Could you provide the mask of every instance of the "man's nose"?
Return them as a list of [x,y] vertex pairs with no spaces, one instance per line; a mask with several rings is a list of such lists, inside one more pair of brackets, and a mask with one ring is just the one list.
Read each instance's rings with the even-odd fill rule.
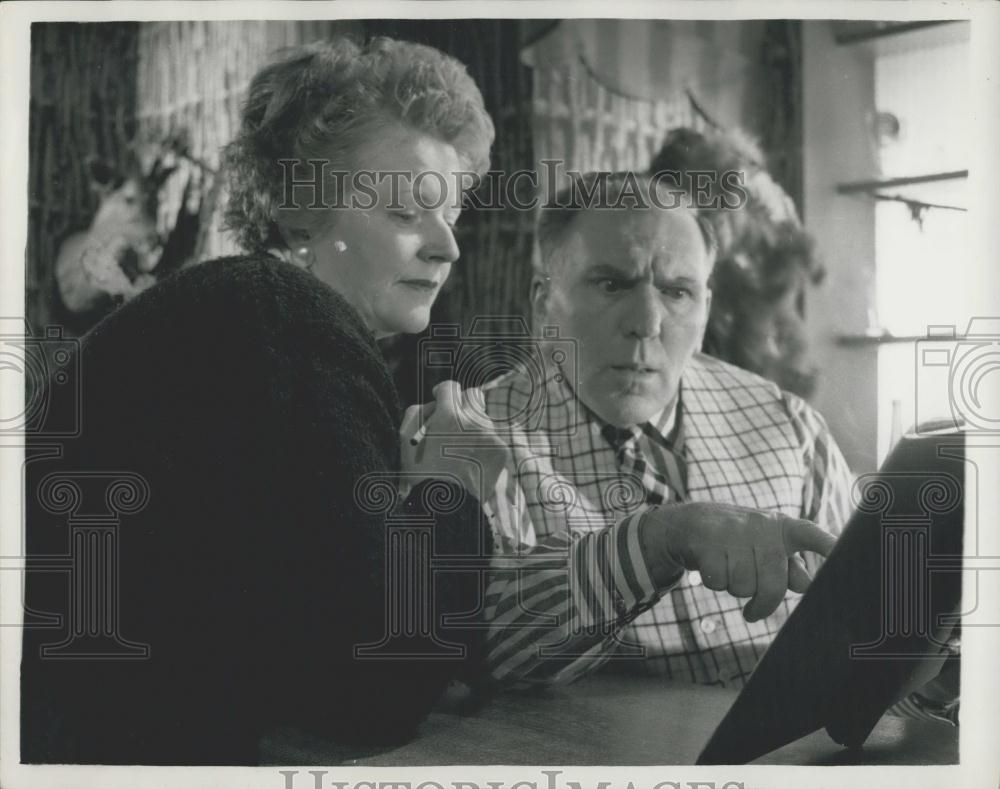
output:
[[627,336],[645,339],[659,336],[663,317],[663,308],[658,290],[650,283],[639,283],[632,289],[631,298],[625,300],[624,306],[625,310],[623,317],[625,332]]
[[451,227],[444,220],[439,219],[432,222],[424,238],[424,242],[420,252],[420,257],[424,262],[433,263],[452,263],[459,258],[460,252]]

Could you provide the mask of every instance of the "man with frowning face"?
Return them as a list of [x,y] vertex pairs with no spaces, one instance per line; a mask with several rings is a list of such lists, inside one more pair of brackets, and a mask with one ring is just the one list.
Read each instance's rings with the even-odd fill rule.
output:
[[562,243],[550,252],[550,275],[535,282],[534,298],[537,315],[578,343],[578,386],[580,399],[605,421],[620,428],[646,422],[676,399],[682,371],[702,342],[712,296],[708,285],[713,259],[708,240],[692,213],[688,210],[626,209],[595,210],[583,221],[571,221],[562,232]]
[[495,681],[546,683],[570,680],[611,660],[617,668],[707,683],[741,684],[791,611],[796,594],[804,591],[820,556],[828,553],[847,518],[850,481],[846,465],[822,418],[803,401],[759,377],[699,353],[711,301],[709,283],[715,248],[708,226],[676,197],[633,175],[592,174],[542,210],[538,232],[541,262],[533,284],[532,304],[536,326],[558,327],[560,342],[573,341],[576,352],[560,364],[548,364],[543,382],[519,368],[486,387],[486,409],[510,450],[510,460],[493,496],[483,503],[493,525],[498,554],[521,557],[517,569],[495,568],[487,594],[488,664]]

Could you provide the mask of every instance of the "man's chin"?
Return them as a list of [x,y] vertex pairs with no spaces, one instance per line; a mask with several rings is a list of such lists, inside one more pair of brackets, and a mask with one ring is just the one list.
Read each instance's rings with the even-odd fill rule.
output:
[[645,423],[657,415],[667,406],[668,402],[653,398],[629,393],[617,393],[597,400],[594,405],[587,404],[604,421],[621,428]]

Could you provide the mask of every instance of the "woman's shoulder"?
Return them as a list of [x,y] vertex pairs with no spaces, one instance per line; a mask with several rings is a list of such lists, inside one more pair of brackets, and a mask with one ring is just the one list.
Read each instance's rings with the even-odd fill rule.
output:
[[233,304],[272,305],[290,318],[322,315],[364,335],[368,333],[359,315],[339,293],[304,270],[271,255],[260,254],[222,257],[190,266],[162,283],[162,294],[172,290],[184,291],[200,299],[216,297]]
[[355,352],[378,354],[377,345],[357,311],[339,294],[306,271],[268,254],[221,257],[191,265],[166,278],[119,309],[91,333],[98,335],[115,329],[116,325],[141,326],[145,335],[156,326],[172,327],[175,332],[184,325],[199,325],[206,335],[217,332],[227,335],[237,332],[249,338],[267,336],[277,341],[302,333],[321,333],[336,338],[339,345],[355,348]]
[[219,294],[229,324],[222,334],[240,333],[239,345],[252,345],[265,360],[263,366],[275,380],[274,390],[299,407],[325,407],[334,391],[340,407],[353,409],[351,419],[358,420],[362,412],[377,416],[387,415],[392,424],[391,437],[395,437],[395,426],[398,422],[398,395],[380,348],[358,312],[340,294],[308,272],[276,257],[264,255],[221,258],[200,263],[191,272],[193,287],[180,283],[192,292]]
[[307,272],[270,255],[248,255],[215,259],[195,264],[171,275],[110,314],[83,339],[83,352],[92,360],[108,356],[108,364],[120,364],[121,358],[156,357],[163,365],[182,360],[184,365],[197,366],[200,361],[236,357],[274,360],[274,364],[312,366],[338,370],[376,382],[389,393],[391,380],[381,352],[357,311],[339,294]]

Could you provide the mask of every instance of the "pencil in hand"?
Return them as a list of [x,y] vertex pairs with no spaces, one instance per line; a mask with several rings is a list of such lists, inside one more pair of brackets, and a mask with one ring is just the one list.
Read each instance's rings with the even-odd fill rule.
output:
[[[484,392],[495,387],[497,382],[491,382],[481,387],[471,387],[463,392],[463,400],[476,408],[485,416],[485,399]],[[437,402],[428,404],[426,410],[420,409],[423,420],[420,426],[410,439],[410,445],[416,447],[425,439],[430,419],[434,412]]]

